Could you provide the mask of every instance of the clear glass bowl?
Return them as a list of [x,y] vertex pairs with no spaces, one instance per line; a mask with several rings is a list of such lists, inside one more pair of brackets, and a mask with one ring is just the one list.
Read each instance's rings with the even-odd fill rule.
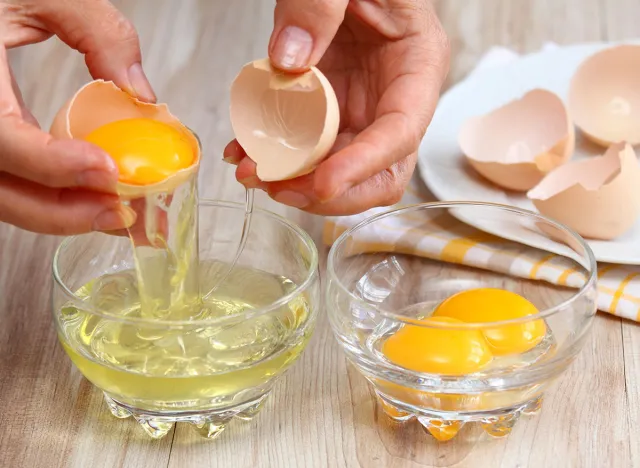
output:
[[[500,205],[460,202],[415,205],[375,215],[342,234],[333,245],[329,254],[325,299],[333,331],[348,359],[369,381],[384,412],[396,421],[406,421],[416,418],[439,441],[451,439],[465,423],[480,423],[493,436],[507,435],[521,414],[534,414],[540,409],[543,392],[568,367],[583,346],[596,312],[596,262],[590,249],[579,236],[567,228],[538,214]],[[477,288],[497,288],[517,293],[535,305],[537,314],[497,321],[483,315],[469,303],[460,312],[467,317],[459,322],[427,319],[444,300],[459,292]],[[471,237],[455,240],[446,237],[447,227],[457,226],[458,231]],[[511,337],[511,344],[499,350],[501,336]],[[527,342],[527,333],[539,334],[538,339]],[[472,221],[478,229],[462,224],[461,220]],[[525,258],[538,259],[527,268]],[[430,367],[421,367],[413,363],[426,361]]]
[[[304,231],[286,219],[267,211],[256,209],[253,216],[252,229],[238,265],[213,295],[214,304],[199,317],[186,319],[147,317],[138,304],[133,250],[129,238],[96,233],[64,239],[53,260],[53,312],[60,341],[73,362],[85,377],[104,393],[108,406],[117,418],[133,416],[150,435],[157,438],[166,435],[175,422],[191,422],[205,437],[214,438],[232,418],[250,419],[258,412],[279,376],[299,357],[312,333],[317,316],[319,297],[318,257],[314,243]],[[234,256],[245,211],[244,204],[215,201],[200,201],[199,209],[200,292],[209,291]]]

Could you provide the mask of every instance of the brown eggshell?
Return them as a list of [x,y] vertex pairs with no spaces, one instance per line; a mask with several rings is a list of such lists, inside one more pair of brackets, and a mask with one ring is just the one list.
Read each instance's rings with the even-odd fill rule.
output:
[[626,143],[619,143],[611,146],[604,155],[580,161],[571,162],[559,167],[549,174],[527,194],[540,213],[556,220],[572,228],[584,237],[595,239],[610,240],[623,234],[631,228],[640,214],[640,166],[632,147]]
[[589,139],[605,147],[615,142],[626,141],[633,145],[640,144],[640,45],[622,45],[603,50],[591,56],[581,64],[572,78],[569,91],[568,106],[575,123]]
[[294,75],[284,73],[273,68],[267,58],[246,64],[232,83],[231,91],[230,118],[237,141],[256,164],[257,176],[264,181],[274,181],[290,179],[311,172],[328,154],[335,142],[339,126],[339,106],[334,90],[324,75],[315,66],[305,73]]
[[464,124],[459,134],[459,144],[469,163],[476,171],[493,183],[504,188],[516,191],[526,191],[536,185],[547,173],[569,160],[575,147],[575,133],[567,111],[561,99],[552,92],[541,89],[533,89],[519,99],[512,101],[485,115],[468,119]]
[[194,134],[185,127],[177,118],[170,113],[166,104],[153,104],[141,102],[120,89],[114,83],[101,80],[96,80],[85,85],[59,110],[54,119],[49,132],[58,139],[83,139],[94,130],[102,126],[115,121],[133,118],[147,118],[166,123],[184,134],[194,149],[194,164],[188,168],[179,171],[170,177],[158,183],[142,186],[119,183],[117,190],[122,198],[135,198],[153,193],[164,192],[171,192],[174,188],[188,180],[198,169],[200,158],[200,146]]

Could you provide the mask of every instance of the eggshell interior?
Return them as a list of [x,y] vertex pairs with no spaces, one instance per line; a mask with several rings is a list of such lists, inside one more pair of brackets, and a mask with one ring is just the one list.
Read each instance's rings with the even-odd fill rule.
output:
[[518,191],[526,191],[534,186],[551,170],[567,161],[573,152],[575,145],[575,134],[567,111],[561,99],[552,92],[541,89],[533,89],[519,99],[510,102],[485,115],[468,119],[464,124],[459,134],[459,144],[470,165],[482,175],[495,184],[508,189]]
[[177,172],[170,177],[156,184],[141,186],[119,183],[118,192],[122,197],[129,198],[160,192],[169,192],[188,179],[197,171],[200,160],[200,145],[194,134],[187,129],[177,118],[170,113],[166,104],[153,104],[141,102],[120,89],[114,83],[101,80],[96,80],[85,85],[59,110],[54,119],[49,132],[55,137],[61,139],[82,139],[97,128],[115,121],[133,118],[147,118],[165,123],[180,131],[191,144],[194,151],[194,164],[188,168]]
[[621,141],[626,141],[633,145],[640,144],[640,45],[622,45],[606,49],[591,56],[582,63],[571,80],[569,94],[568,105],[576,125],[593,141],[604,146]]
[[568,163],[559,167],[549,174],[527,194],[540,213],[555,219],[572,228],[585,237],[596,239],[609,240],[623,234],[632,227],[640,213],[640,191],[637,186],[640,182],[640,166],[632,147],[626,143],[613,144],[604,155],[585,160]]
[[237,141],[256,164],[257,176],[264,181],[286,180],[311,172],[328,154],[335,142],[339,126],[339,107],[335,92],[326,78],[319,70],[313,67],[304,74],[290,75],[272,68],[268,59],[263,59],[245,65],[232,84],[231,93],[230,118]]

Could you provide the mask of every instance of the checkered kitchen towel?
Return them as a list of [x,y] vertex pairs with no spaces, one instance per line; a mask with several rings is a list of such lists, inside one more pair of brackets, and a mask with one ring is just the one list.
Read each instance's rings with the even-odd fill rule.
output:
[[[358,247],[365,251],[403,252],[449,262],[502,272],[516,276],[547,281],[556,284],[579,288],[585,281],[583,272],[575,268],[576,264],[566,258],[537,249],[530,248],[493,236],[461,222],[451,216],[436,219],[424,232],[420,232],[420,224],[407,217],[390,218],[363,232],[360,238],[364,243]],[[598,307],[601,311],[640,322],[640,267],[625,265],[599,264],[598,269]],[[324,227],[323,242],[329,246],[346,230],[368,217],[387,210],[387,208],[375,208],[359,215],[327,218]],[[436,201],[428,192],[416,174],[399,205]],[[476,69],[507,61],[518,56],[507,49],[499,48],[489,52]]]

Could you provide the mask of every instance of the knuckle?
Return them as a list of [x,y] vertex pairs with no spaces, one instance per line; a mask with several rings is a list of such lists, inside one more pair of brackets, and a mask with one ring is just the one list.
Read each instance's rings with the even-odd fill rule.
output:
[[385,178],[387,182],[384,184],[382,204],[385,206],[395,205],[401,201],[404,194],[404,185],[394,176],[386,175],[391,171],[386,171]]
[[445,29],[442,24],[439,18],[435,12],[430,12],[428,15],[428,23],[429,27],[428,31],[431,35],[433,41],[443,47],[443,49],[447,49],[449,45],[449,39]]
[[401,201],[404,195],[407,186],[411,178],[415,164],[412,155],[403,159],[382,172],[382,185],[381,190],[384,195],[383,202],[385,206],[395,205]]
[[332,16],[339,12],[345,11],[346,7],[346,0],[312,0],[310,2],[316,11],[323,13],[329,16]]
[[451,43],[448,34],[438,19],[434,16],[434,20],[431,25],[430,29],[431,41],[435,46],[435,50],[438,58],[443,62],[448,63],[451,51]]
[[125,43],[132,43],[137,44],[139,41],[139,37],[136,29],[132,22],[123,16],[118,14],[116,19],[113,24],[114,33],[120,42]]
[[342,20],[346,11],[348,0],[306,0],[306,4],[301,8],[299,0],[292,0],[287,2],[283,1],[279,2],[277,6],[286,5],[287,14],[296,16],[297,17],[302,16],[314,24],[322,25],[321,19],[338,19]]

